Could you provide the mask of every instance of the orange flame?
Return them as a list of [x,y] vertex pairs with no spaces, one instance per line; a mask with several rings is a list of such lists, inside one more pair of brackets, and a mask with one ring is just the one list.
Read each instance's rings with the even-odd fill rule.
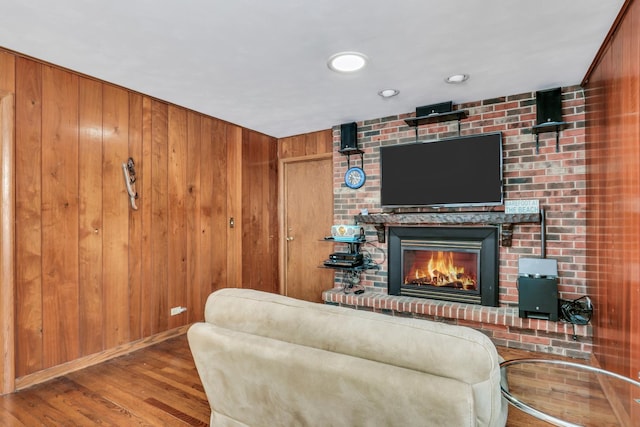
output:
[[414,266],[413,273],[409,272],[409,276],[405,278],[405,283],[416,284],[426,284],[436,286],[444,286],[460,288],[467,290],[472,290],[476,288],[476,278],[466,273],[464,267],[456,266],[454,259],[454,252],[450,251],[446,252],[438,251],[433,253],[426,265]]

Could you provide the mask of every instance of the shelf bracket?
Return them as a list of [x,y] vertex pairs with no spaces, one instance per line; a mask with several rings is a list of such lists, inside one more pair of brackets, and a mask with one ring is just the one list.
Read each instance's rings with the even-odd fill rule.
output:
[[[458,124],[458,136],[461,136],[461,120],[468,116],[468,112],[465,110],[451,110],[442,112],[429,108],[431,106],[421,107],[416,109],[416,117],[404,119],[406,124],[411,127],[415,127],[415,134],[416,142],[418,142],[418,127],[423,125],[443,122],[448,121],[457,120]],[[452,104],[450,102],[447,108],[451,108]],[[427,111],[431,111],[425,115]]]
[[377,239],[379,243],[384,243],[386,242],[385,231],[386,229],[385,224],[381,224],[377,223],[379,224],[374,224],[375,230],[376,228]]
[[539,154],[539,134],[542,133],[551,132],[555,131],[556,137],[556,152],[560,152],[559,143],[559,138],[561,130],[568,126],[568,123],[564,122],[547,122],[533,127],[531,132],[535,134],[536,148],[536,154]]
[[513,229],[513,224],[511,223],[502,223],[504,224],[500,224],[501,244],[502,247],[511,247],[512,245]]

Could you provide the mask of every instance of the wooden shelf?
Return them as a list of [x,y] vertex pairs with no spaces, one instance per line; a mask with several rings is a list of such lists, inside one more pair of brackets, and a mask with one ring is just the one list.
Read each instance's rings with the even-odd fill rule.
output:
[[535,134],[550,132],[558,132],[568,126],[568,122],[546,122],[548,123],[543,123],[532,127],[532,133]]
[[347,156],[355,154],[362,154],[365,152],[364,151],[357,148],[348,148],[337,151],[340,153]]
[[414,127],[423,125],[428,124],[455,120],[459,121],[467,117],[467,110],[457,110],[443,113],[433,113],[426,116],[422,116],[413,118],[408,118],[404,120],[408,126]]
[[507,214],[503,212],[446,212],[444,213],[404,213],[357,215],[354,218],[357,224],[374,224],[377,231],[378,241],[382,244],[385,240],[385,227],[389,225],[423,225],[427,224],[440,225],[444,225],[448,224],[453,225],[501,225],[501,246],[510,247],[511,245],[513,230],[513,224],[520,223],[531,223],[540,224],[543,216],[539,213],[531,214]]
[[530,214],[507,214],[503,212],[449,212],[445,213],[400,213],[388,214],[384,213],[364,215],[357,215],[354,217],[357,223],[366,224],[474,224],[493,224],[516,223],[539,223],[541,219],[540,213]]

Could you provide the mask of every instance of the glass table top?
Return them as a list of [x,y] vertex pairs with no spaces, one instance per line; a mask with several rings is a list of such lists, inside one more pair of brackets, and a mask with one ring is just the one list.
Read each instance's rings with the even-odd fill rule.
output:
[[532,359],[515,359],[506,361],[501,364],[502,376],[507,379],[507,384],[502,386],[502,393],[511,405],[528,414],[553,425],[569,427],[582,426],[640,426],[640,382],[628,378],[611,372],[587,365],[560,360]]

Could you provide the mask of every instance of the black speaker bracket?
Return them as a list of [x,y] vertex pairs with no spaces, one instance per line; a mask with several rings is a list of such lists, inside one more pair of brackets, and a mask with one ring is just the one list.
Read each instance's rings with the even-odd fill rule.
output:
[[339,152],[344,155],[347,156],[347,168],[348,170],[351,166],[350,159],[351,159],[351,155],[360,155],[360,164],[362,169],[364,170],[364,151],[359,149],[349,149],[347,150],[340,150]]
[[461,132],[461,120],[466,118],[468,114],[466,110],[453,110],[455,111],[438,112],[434,112],[430,114],[421,116],[413,117],[405,119],[406,124],[411,127],[415,127],[416,141],[418,140],[418,127],[424,125],[449,121],[457,120],[458,126],[458,136]]
[[555,132],[556,134],[556,152],[559,152],[559,137],[560,131],[568,126],[568,122],[548,122],[537,125],[532,127],[532,133],[535,134],[536,142],[536,154],[540,153],[539,152],[539,133]]

